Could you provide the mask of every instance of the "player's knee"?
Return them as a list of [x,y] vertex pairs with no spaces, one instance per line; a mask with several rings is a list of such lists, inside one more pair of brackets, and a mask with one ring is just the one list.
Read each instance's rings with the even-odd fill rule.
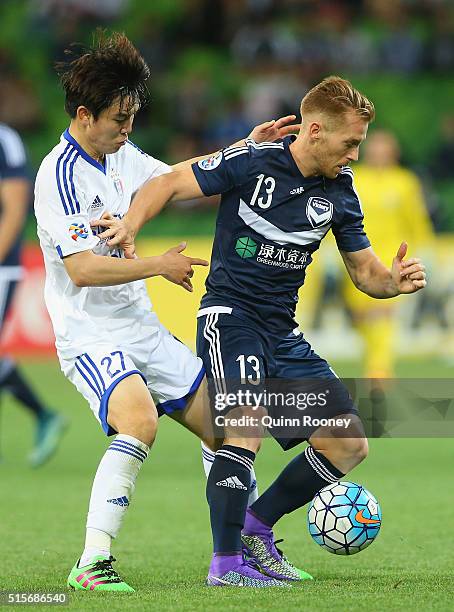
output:
[[341,471],[347,473],[362,462],[367,457],[368,451],[368,443],[366,438],[350,438],[341,440],[336,450],[336,462]]
[[368,443],[366,438],[357,437],[359,438],[333,438],[323,444],[323,449],[319,449],[328,459],[329,461],[343,473],[347,473],[362,462],[367,457],[368,451]]
[[136,409],[119,413],[114,410],[109,416],[109,424],[119,433],[129,435],[136,438],[149,446],[153,444],[156,436],[158,424],[158,417],[155,409],[135,407]]
[[146,444],[151,447],[156,437],[158,425],[158,416],[150,411],[145,411],[137,417],[134,424],[136,432],[136,437],[141,440]]
[[338,455],[343,457],[346,460],[353,461],[358,464],[367,457],[368,449],[368,444],[366,438],[349,438],[345,439],[337,439],[335,446]]
[[366,438],[354,438],[349,440],[349,445],[347,449],[347,453],[350,460],[356,465],[360,463],[367,457],[369,448],[368,446],[368,442]]

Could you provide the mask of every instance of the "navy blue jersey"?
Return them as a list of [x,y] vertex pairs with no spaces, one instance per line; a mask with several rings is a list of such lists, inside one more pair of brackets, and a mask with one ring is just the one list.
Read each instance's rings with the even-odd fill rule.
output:
[[201,308],[219,306],[231,308],[236,315],[266,326],[268,331],[284,334],[298,326],[294,318],[299,288],[304,284],[306,269],[325,235],[332,229],[340,250],[352,252],[371,246],[363,228],[363,216],[359,200],[353,186],[353,172],[346,166],[334,180],[320,176],[304,178],[297,166],[288,147],[294,137],[286,137],[281,142],[257,144],[249,139],[244,146],[227,148],[208,159],[200,161],[192,166],[196,178],[205,196],[222,193],[216,228],[210,270],[206,284],[207,292],[202,300]]
[[[4,179],[17,178],[24,178],[29,179],[28,174],[27,161],[24,147],[22,141],[16,131],[3,124],[0,124],[0,184]],[[0,262],[2,266],[17,266],[19,263],[21,236],[19,236],[7,255],[4,260]],[[0,199],[0,217],[2,213],[2,203]]]

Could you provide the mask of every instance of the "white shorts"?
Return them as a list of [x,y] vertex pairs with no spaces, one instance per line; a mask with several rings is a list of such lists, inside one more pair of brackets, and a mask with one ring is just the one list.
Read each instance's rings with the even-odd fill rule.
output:
[[127,343],[123,341],[116,344],[113,337],[111,344],[87,346],[87,351],[76,357],[60,359],[61,368],[66,377],[72,382],[89,403],[92,411],[107,435],[118,433],[107,423],[108,403],[110,395],[117,384],[124,378],[133,374],[140,374],[148,388],[160,415],[184,409],[189,399],[198,388],[205,374],[202,362],[189,348],[174,337],[163,325],[159,324],[152,332],[138,342]]

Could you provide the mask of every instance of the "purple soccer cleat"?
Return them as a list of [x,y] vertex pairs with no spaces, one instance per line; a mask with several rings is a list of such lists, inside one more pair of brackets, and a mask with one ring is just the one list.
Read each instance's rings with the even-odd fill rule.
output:
[[245,557],[252,566],[257,568],[261,572],[266,575],[277,580],[297,581],[306,580],[313,580],[312,576],[303,570],[296,568],[276,546],[281,540],[275,541],[272,529],[261,521],[249,508],[246,514],[245,526],[242,533],[243,551]]
[[221,587],[225,586],[261,588],[272,587],[290,587],[288,582],[263,575],[248,562],[244,562],[241,554],[224,556],[215,554],[212,559],[208,575],[206,581],[207,586],[216,586]]

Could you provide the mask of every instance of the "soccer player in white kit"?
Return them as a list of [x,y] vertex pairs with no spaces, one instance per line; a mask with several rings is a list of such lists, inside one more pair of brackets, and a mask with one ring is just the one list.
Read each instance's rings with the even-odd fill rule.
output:
[[[57,66],[66,96],[65,108],[71,119],[70,125],[52,151],[44,158],[37,175],[35,191],[35,211],[46,270],[45,298],[55,332],[57,352],[63,372],[86,399],[106,434],[115,436],[98,466],[91,493],[84,551],[68,577],[68,587],[85,590],[134,591],[112,567],[111,540],[116,537],[133,492],[137,476],[155,438],[159,414],[168,414],[199,436],[207,445],[213,447],[214,442],[206,432],[204,371],[201,360],[160,324],[148,298],[143,279],[159,274],[190,291],[194,265],[207,265],[207,261],[183,256],[184,243],[157,257],[125,259],[120,250],[112,250],[96,236],[104,230],[90,227],[90,222],[105,214],[121,218],[127,211],[134,194],[147,180],[172,170],[169,166],[147,155],[128,140],[135,114],[146,101],[149,70],[145,62],[126,36],[117,33],[110,38],[100,34],[92,48],[69,51],[67,60]],[[257,127],[264,131],[264,139],[281,136],[280,129],[291,117]]]
[[204,372],[201,361],[183,344],[175,339],[159,322],[148,297],[143,279],[159,275],[190,290],[191,265],[207,263],[182,255],[183,244],[158,257],[126,260],[119,251],[111,252],[90,227],[90,222],[107,210],[118,217],[125,214],[135,191],[147,180],[170,170],[169,166],[145,154],[128,141],[135,113],[146,100],[145,82],[150,70],[126,36],[115,35],[110,39],[100,38],[94,48],[77,53],[60,67],[70,125],[57,145],[43,160],[36,179],[35,206],[39,237],[46,268],[45,298],[55,331],[57,352],[63,372],[86,399],[107,435],[116,434],[100,462],[93,485],[88,515],[85,548],[67,583],[75,589],[132,591],[111,567],[110,540],[116,536],[133,491],[136,478],[155,438],[159,411],[167,413],[182,409],[191,399],[203,380]]

